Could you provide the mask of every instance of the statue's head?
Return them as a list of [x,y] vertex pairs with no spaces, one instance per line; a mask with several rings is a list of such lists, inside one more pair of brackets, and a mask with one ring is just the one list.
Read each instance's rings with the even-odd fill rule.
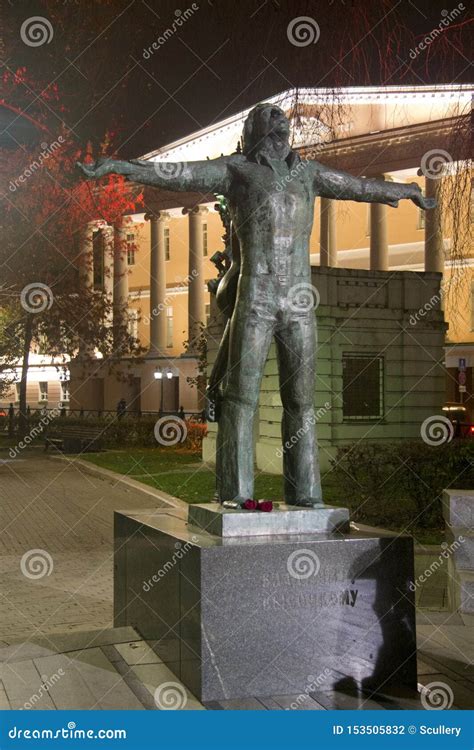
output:
[[266,138],[273,137],[286,144],[288,144],[290,126],[288,119],[282,109],[275,105],[268,103],[262,103],[255,106],[249,113],[245,121],[242,136],[242,150],[245,155],[249,154],[259,147],[263,147]]

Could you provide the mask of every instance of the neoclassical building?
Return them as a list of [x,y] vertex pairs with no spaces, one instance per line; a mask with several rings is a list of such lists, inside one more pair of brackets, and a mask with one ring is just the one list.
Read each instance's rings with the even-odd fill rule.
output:
[[[417,332],[423,328],[427,338],[416,346],[426,347],[441,367],[426,404],[427,415],[440,410],[445,399],[470,403],[474,360],[473,258],[466,239],[473,212],[465,175],[468,166],[463,124],[470,117],[471,87],[446,85],[373,88],[311,89],[284,92],[269,99],[282,107],[291,119],[293,145],[302,155],[361,176],[419,183],[427,195],[438,196],[440,207],[423,215],[410,201],[402,201],[396,210],[385,206],[317,199],[310,247],[314,284],[322,289],[320,307],[315,312],[330,339],[332,326],[338,325],[335,305],[352,310],[352,319],[358,319],[370,351],[380,351],[380,329],[403,326],[412,315],[417,317]],[[70,408],[114,410],[119,399],[124,397],[130,410],[150,411],[199,410],[203,407],[197,388],[188,382],[197,373],[198,353],[185,347],[191,325],[208,323],[213,304],[206,283],[218,275],[210,257],[222,247],[223,226],[215,208],[216,196],[150,190],[145,191],[145,212],[123,218],[122,224],[111,228],[92,221],[84,230],[84,253],[92,253],[94,262],[87,265],[90,283],[100,284],[115,300],[117,313],[127,303],[129,328],[148,352],[126,382],[98,370],[95,376],[80,380],[71,364]],[[141,157],[157,164],[213,158],[236,151],[248,109]],[[462,247],[452,239],[451,218],[443,215],[442,192],[452,182],[463,185],[457,219],[463,218]],[[353,361],[362,342],[348,345],[344,364],[327,354],[330,369],[361,366]],[[370,381],[386,404],[391,375],[371,370]],[[340,419],[342,437],[353,435],[355,422],[332,407],[332,419]],[[213,314],[209,352],[210,361],[219,336],[219,323]],[[344,384],[342,380],[318,385],[320,400]],[[267,437],[278,441],[277,419],[260,405],[270,424]],[[405,354],[415,357],[408,339],[393,357],[408,367]],[[459,393],[458,360],[465,359],[466,392]],[[114,235],[129,242],[128,254],[114,252]],[[402,438],[408,417],[398,414],[395,433]],[[278,409],[277,391],[267,398]],[[370,311],[361,323],[362,308]],[[378,303],[370,303],[370,289]],[[326,297],[332,283],[334,296]],[[438,287],[443,278],[445,294]],[[212,453],[212,429],[208,443]]]

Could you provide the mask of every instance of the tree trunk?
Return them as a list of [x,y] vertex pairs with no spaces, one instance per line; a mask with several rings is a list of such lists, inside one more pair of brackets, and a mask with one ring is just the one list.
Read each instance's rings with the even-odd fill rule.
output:
[[20,384],[19,405],[19,423],[18,430],[20,439],[24,438],[28,430],[28,424],[27,405],[26,401],[27,395],[27,379],[29,364],[29,357],[32,340],[33,330],[33,324],[32,315],[27,313],[25,320],[24,331],[23,349],[22,368]]

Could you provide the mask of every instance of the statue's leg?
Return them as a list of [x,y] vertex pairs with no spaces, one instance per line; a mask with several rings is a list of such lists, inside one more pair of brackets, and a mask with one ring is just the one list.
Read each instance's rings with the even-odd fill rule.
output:
[[261,380],[274,330],[274,321],[269,310],[267,315],[260,305],[245,302],[241,300],[235,308],[231,324],[229,348],[229,368],[218,427],[217,444],[217,485],[220,502],[232,500],[242,501],[248,498],[253,498],[254,467],[253,421],[257,404]]
[[283,408],[282,431],[285,502],[294,505],[312,506],[322,504],[322,497],[315,425],[314,401],[315,385],[315,352],[316,334],[314,316],[314,311],[310,310],[307,314],[290,316],[276,331],[276,339],[280,384],[280,391]]

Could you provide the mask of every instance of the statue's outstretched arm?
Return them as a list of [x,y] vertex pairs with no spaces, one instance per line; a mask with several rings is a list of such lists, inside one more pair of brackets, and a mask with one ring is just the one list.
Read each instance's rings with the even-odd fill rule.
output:
[[316,195],[331,199],[350,200],[362,202],[372,202],[381,203],[396,207],[400,199],[410,199],[420,208],[424,210],[434,208],[437,202],[433,199],[424,197],[420,188],[416,183],[397,183],[379,179],[361,178],[355,177],[347,173],[326,167],[318,162],[313,162],[314,176],[314,187]]
[[77,163],[78,167],[87,178],[96,179],[109,174],[119,174],[124,176],[127,180],[168,190],[226,194],[228,191],[229,171],[226,157],[212,160],[188,162],[157,162],[134,160],[126,161],[110,159],[100,160],[92,164]]

